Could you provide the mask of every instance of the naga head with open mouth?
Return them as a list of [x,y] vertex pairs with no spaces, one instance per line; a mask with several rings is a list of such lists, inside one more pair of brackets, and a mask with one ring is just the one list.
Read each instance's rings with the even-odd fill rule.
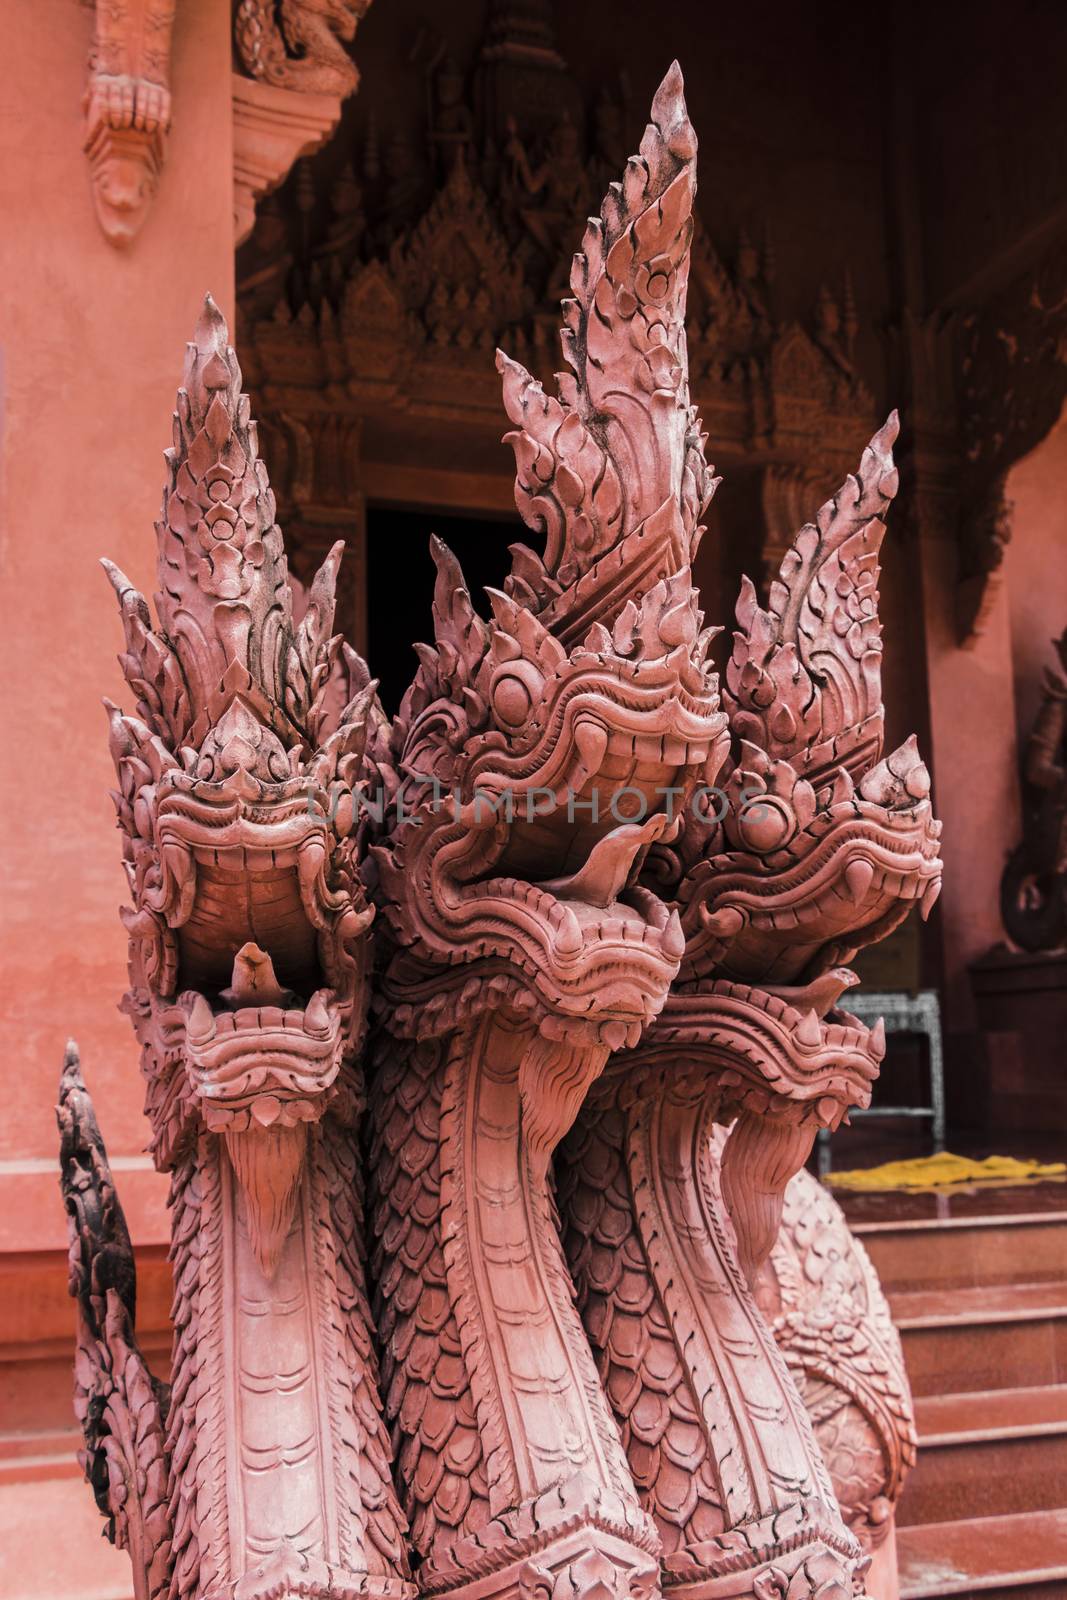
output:
[[794,1095],[818,1106],[820,1120],[833,1126],[851,1104],[866,1105],[885,1047],[881,1027],[871,1030],[837,1006],[841,995],[857,981],[847,964],[858,949],[890,934],[917,904],[927,917],[941,887],[940,825],[931,812],[929,776],[912,739],[882,757],[881,649],[877,583],[884,514],[898,484],[891,448],[899,427],[894,413],[866,447],[859,469],[797,534],[762,609],[747,577],[742,588],[725,694],[732,744],[715,806],[688,808],[678,841],[656,848],[648,865],[648,881],[675,900],[687,940],[669,1024],[680,1043],[706,1033],[720,1010],[772,1011],[786,1031],[784,1060],[793,1062]]
[[341,545],[334,547],[310,588],[299,624],[272,497],[224,319],[209,296],[187,356],[184,386],[179,392],[158,540],[157,627],[143,598],[117,569],[105,562],[120,603],[127,645],[120,661],[137,705],[133,716],[108,703],[111,749],[118,775],[116,803],[133,906],[122,911],[130,942],[130,989],[124,1002],[140,1041],[156,1162],[171,1167],[202,1129],[223,1135],[245,1192],[267,1196],[250,1210],[252,1244],[267,1271],[278,1258],[303,1160],[308,1125],[330,1108],[345,1116],[357,1090],[352,1072],[366,1017],[367,933],[373,916],[359,873],[362,790],[378,781],[377,761],[387,755],[387,731],[365,666],[331,631]]
[[[387,978],[394,1027],[449,1027],[465,1011],[509,998],[577,1029],[584,1021],[612,1048],[633,1040],[662,1004],[684,948],[678,916],[636,881],[649,846],[669,832],[669,800],[713,781],[727,750],[726,722],[707,651],[715,630],[703,629],[690,569],[715,481],[705,461],[699,419],[690,401],[684,323],[697,146],[675,66],[659,89],[642,145],[588,227],[571,273],[572,298],[564,303],[563,349],[572,373],[558,376],[558,399],[503,354],[498,357],[517,468],[516,503],[527,525],[545,538],[544,555],[517,545],[503,592],[490,591],[490,619],[474,611],[457,562],[436,540],[435,646],[419,646],[420,666],[393,729],[399,803],[376,855],[390,933],[397,947]],[[440,985],[439,974],[451,966],[465,969],[457,985]]]
[[891,451],[899,427],[894,413],[865,449],[859,469],[798,533],[771,588],[767,610],[759,607],[750,581],[744,580],[725,688],[733,747],[724,782],[726,802],[721,818],[688,819],[677,857],[687,870],[678,891],[687,944],[681,977],[683,985],[713,971],[736,980],[793,985],[815,978],[894,930],[916,904],[927,917],[941,889],[940,825],[931,812],[929,775],[912,737],[885,758],[882,754],[881,644],[877,586],[884,514],[898,484]]

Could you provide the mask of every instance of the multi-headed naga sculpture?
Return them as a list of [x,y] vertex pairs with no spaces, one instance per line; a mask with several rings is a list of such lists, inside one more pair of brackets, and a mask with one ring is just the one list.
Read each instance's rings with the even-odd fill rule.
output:
[[[882,760],[876,555],[895,479],[888,422],[838,494],[798,536],[764,611],[746,585],[722,698],[690,571],[715,480],[689,394],[684,323],[697,148],[676,66],[661,85],[643,141],[574,256],[557,398],[500,355],[520,513],[545,540],[543,555],[516,545],[510,575],[482,618],[449,551],[435,541],[434,636],[388,735],[363,664],[331,634],[334,552],[297,627],[272,502],[222,321],[210,303],[190,352],[161,524],[159,622],[117,573],[137,717],[110,710],[132,909],[130,1011],[142,1048],[156,1160],[174,1174],[175,1355],[170,1396],[149,1378],[134,1343],[129,1246],[75,1061],[67,1065],[61,1110],[80,1336],[78,1391],[92,1481],[150,1596],[426,1595],[644,1600],[662,1585],[690,1596],[843,1597],[862,1587],[864,1516],[843,1518],[804,1403],[752,1291],[778,1235],[785,1194],[815,1135],[869,1097],[883,1042],[840,1008],[850,954],[936,895],[940,872],[926,774],[911,742]],[[357,1117],[364,1069],[368,1083],[371,1315],[364,1299]],[[378,904],[373,1043],[360,1064],[372,900]]]
[[[394,952],[383,981],[384,1028],[374,1101],[377,1265],[389,1411],[422,1584],[435,1590],[581,1584],[574,1552],[614,1590],[645,1582],[650,1518],[673,1586],[747,1583],[848,1581],[859,1550],[843,1525],[802,1404],[746,1286],[775,1239],[786,1182],[805,1160],[815,1133],[868,1099],[883,1040],[834,1006],[852,976],[837,963],[936,894],[939,868],[926,774],[911,743],[882,762],[876,577],[882,513],[895,489],[893,418],[869,446],[859,472],[799,535],[765,612],[746,586],[722,710],[689,573],[712,480],[687,388],[684,312],[696,146],[675,73],[661,87],[643,144],[576,255],[562,341],[572,371],[552,400],[518,367],[501,357],[521,513],[548,540],[543,560],[520,547],[489,624],[474,614],[455,563],[440,549],[435,637],[397,722],[394,753],[409,811],[377,853]],[[578,1115],[557,1170],[570,1264],[604,1388],[592,1384],[558,1260],[543,1166]],[[712,1192],[710,1134],[714,1122],[732,1123],[719,1194]],[[726,815],[692,814],[691,793],[722,778]],[[603,1421],[606,1392],[628,1459],[621,1472],[615,1431]],[[625,797],[644,821],[619,825]]]

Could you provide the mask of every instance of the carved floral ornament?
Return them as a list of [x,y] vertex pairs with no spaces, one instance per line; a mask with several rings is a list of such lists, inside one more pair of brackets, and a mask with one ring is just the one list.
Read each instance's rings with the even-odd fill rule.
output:
[[[210,300],[188,352],[160,521],[157,614],[114,568],[133,712],[108,707],[127,879],[131,985],[124,1004],[139,1038],[156,1163],[171,1174],[175,1344],[170,1388],[153,1381],[135,1345],[131,1250],[75,1056],[65,1068],[60,1115],[79,1337],[76,1392],[96,1498],[133,1559],[139,1596],[436,1595],[650,1600],[659,1591],[803,1600],[852,1596],[904,1475],[911,1435],[907,1390],[872,1280],[812,1277],[818,1250],[786,1196],[816,1133],[868,1099],[884,1042],[843,1008],[851,954],[936,898],[941,871],[927,775],[912,741],[883,757],[876,562],[895,481],[892,417],[838,492],[795,537],[763,609],[746,583],[723,686],[690,574],[715,479],[688,386],[685,316],[697,150],[675,65],[658,91],[641,147],[586,229],[563,308],[564,375],[554,396],[507,355],[498,355],[521,515],[546,538],[542,557],[522,546],[483,617],[440,542],[432,637],[393,725],[383,717],[365,665],[332,629],[338,546],[297,609],[237,361]],[[824,1462],[806,1403],[808,1361],[848,1395],[871,1469],[858,1487]],[[783,1309],[771,1307],[788,1366],[760,1309],[771,1259]],[[873,1351],[888,1352],[889,1378],[857,1383]]]

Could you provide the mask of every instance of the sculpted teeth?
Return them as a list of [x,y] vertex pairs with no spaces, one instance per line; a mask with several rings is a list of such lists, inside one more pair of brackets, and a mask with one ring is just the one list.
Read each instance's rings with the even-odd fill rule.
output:
[[940,894],[941,888],[941,876],[939,874],[930,881],[923,892],[920,914],[924,922],[927,920]]
[[845,869],[845,879],[851,899],[858,905],[866,898],[874,877],[874,868],[871,862],[863,858],[849,862]]

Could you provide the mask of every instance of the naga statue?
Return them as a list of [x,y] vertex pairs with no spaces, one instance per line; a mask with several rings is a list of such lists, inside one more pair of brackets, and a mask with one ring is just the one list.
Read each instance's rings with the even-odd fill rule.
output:
[[[882,1024],[871,1031],[838,1004],[855,979],[845,964],[859,947],[890,932],[917,902],[928,915],[940,888],[939,825],[931,814],[928,775],[911,740],[883,759],[876,564],[885,510],[898,482],[890,451],[898,424],[893,416],[866,449],[859,470],[797,535],[763,610],[746,579],[725,684],[731,743],[715,805],[687,809],[677,842],[652,849],[643,875],[679,909],[686,946],[672,994],[637,1046],[616,1054],[588,1096],[558,1163],[559,1204],[578,1303],[641,1495],[660,1532],[671,1590],[696,1594],[742,1570],[770,1594],[806,1595],[834,1578],[844,1595],[859,1546],[841,1518],[809,1418],[754,1299],[758,1274],[778,1236],[787,1184],[807,1158],[819,1127],[837,1127],[851,1106],[866,1106],[884,1049]],[[719,1151],[712,1138],[716,1124],[729,1130]]]
[[[1027,745],[1023,766],[1024,788],[1024,836],[1005,866],[1001,888],[1001,915],[1008,936],[1022,949],[1030,952],[1062,950],[1067,939],[1067,678],[1049,667],[1042,688],[1042,700]],[[1067,674],[1067,631],[1054,643],[1061,666]]]
[[[189,352],[160,524],[157,616],[114,568],[136,715],[108,707],[131,908],[129,1013],[141,1046],[154,1157],[172,1181],[175,1344],[169,1387],[151,1377],[135,1345],[132,1252],[75,1056],[66,1065],[60,1107],[86,1470],[113,1537],[132,1552],[139,1600],[346,1600],[361,1595],[486,1600],[648,1600],[665,1589],[689,1599],[842,1600],[862,1592],[867,1559],[908,1463],[906,1443],[859,1487],[819,1455],[826,1417],[848,1407],[871,1422],[862,1445],[912,1437],[900,1359],[883,1385],[868,1369],[890,1349],[881,1301],[838,1272],[807,1294],[807,1200],[791,1202],[815,1134],[868,1101],[885,1043],[842,1008],[852,954],[937,897],[941,870],[927,774],[911,740],[883,759],[877,576],[883,514],[896,488],[891,417],[840,491],[797,536],[763,610],[746,583],[723,686],[691,573],[715,479],[688,384],[685,315],[697,150],[676,64],[658,90],[644,137],[573,258],[556,395],[499,354],[518,508],[544,549],[513,546],[510,574],[480,614],[449,549],[434,539],[433,639],[390,727],[363,662],[332,632],[335,549],[298,611],[235,357],[210,300]],[[827,1411],[827,1382],[846,1397]]]
[[[196,1600],[208,1595],[411,1595],[403,1518],[393,1489],[363,1277],[357,1120],[362,1096],[359,1059],[368,1003],[368,931],[374,915],[359,870],[363,822],[357,802],[387,755],[386,731],[365,666],[331,629],[340,545],[315,578],[298,624],[274,504],[224,320],[209,298],[187,356],[160,519],[155,626],[143,596],[108,562],[126,633],[121,663],[137,713],[108,706],[118,820],[132,905],[121,913],[129,938],[130,987],[124,1001],[140,1046],[154,1161],[171,1175],[174,1350],[168,1391],[137,1379],[137,1429],[116,1427],[118,1360],[105,1328],[132,1334],[132,1261],[122,1269],[128,1293],[97,1280],[92,1250],[129,1255],[101,1148],[74,1065],[64,1085],[64,1189],[73,1221],[71,1281],[92,1338],[82,1338],[77,1381],[86,1417],[90,1480],[133,1556],[139,1599]],[[87,1237],[94,1215],[106,1216],[121,1249]]]
[[688,389],[683,318],[697,147],[674,68],[658,92],[641,149],[588,228],[573,265],[562,340],[570,371],[553,399],[519,364],[499,355],[521,515],[547,538],[543,558],[518,545],[504,590],[490,593],[491,620],[475,613],[455,559],[438,543],[434,632],[393,728],[396,809],[373,851],[391,948],[383,967],[370,1103],[376,1319],[383,1346],[383,1385],[420,1587],[428,1594],[503,1596],[602,1587],[605,1593],[646,1596],[658,1581],[658,1535],[640,1501],[579,1319],[554,1220],[551,1157],[612,1052],[635,1045],[665,1002],[686,944],[678,912],[637,881],[644,856],[670,828],[664,796],[713,781],[727,750],[727,730],[690,569],[714,485]]

